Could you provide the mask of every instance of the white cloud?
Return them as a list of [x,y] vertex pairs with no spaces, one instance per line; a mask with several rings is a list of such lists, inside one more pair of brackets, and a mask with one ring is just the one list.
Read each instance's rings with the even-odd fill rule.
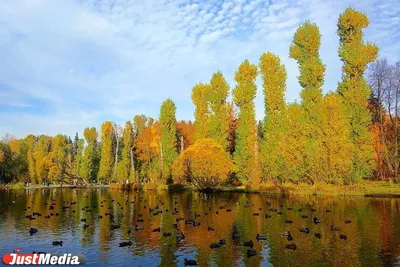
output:
[[[278,54],[288,70],[288,83],[287,100],[292,101],[296,99],[300,90],[297,80],[298,70],[295,62],[288,58],[288,51],[293,34],[298,25],[307,19],[319,24],[322,35],[321,56],[327,67],[324,91],[335,89],[340,76],[341,63],[337,55],[338,39],[336,35],[337,16],[350,5],[367,13],[371,20],[371,25],[365,32],[365,38],[382,46],[380,54],[394,61],[399,60],[400,21],[400,8],[396,0],[381,2],[377,0],[359,2],[355,0],[337,2],[308,0],[296,1],[277,1],[271,4],[263,0],[218,1],[206,2],[183,0],[178,1],[134,0],[119,1],[97,0],[63,1],[41,0],[9,0],[0,2],[0,119],[0,135],[6,132],[21,136],[31,133],[66,133],[71,135],[87,126],[98,126],[105,120],[114,120],[121,123],[137,114],[144,113],[154,117],[158,116],[160,103],[169,96],[176,102],[178,119],[191,119],[193,115],[193,106],[190,99],[191,89],[198,81],[207,82],[215,71],[222,70],[233,88],[233,73],[245,58],[257,63],[261,52],[270,51]],[[260,87],[256,103],[258,119],[263,117],[262,92]]]

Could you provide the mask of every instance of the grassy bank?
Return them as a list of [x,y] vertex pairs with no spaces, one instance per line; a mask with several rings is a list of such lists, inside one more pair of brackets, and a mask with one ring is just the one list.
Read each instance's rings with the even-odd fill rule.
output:
[[[376,197],[400,197],[400,184],[396,184],[385,182],[365,181],[358,184],[340,186],[322,183],[316,183],[313,185],[305,184],[281,183],[283,184],[267,183],[262,184],[258,187],[250,187],[245,185],[239,186],[218,186],[215,191],[220,192],[262,193],[265,194],[290,195],[320,195],[341,196],[362,195]],[[88,188],[108,188],[119,190],[129,189],[134,190],[168,190],[173,192],[189,190],[195,190],[197,189],[189,185],[180,185],[176,184],[170,185],[159,185],[151,183],[144,184],[146,185],[134,184],[126,185],[122,184],[100,185],[89,185]],[[24,183],[17,183],[8,186],[7,189],[20,189],[24,188]],[[60,185],[40,186],[42,185],[33,185],[28,188],[54,188],[61,187]],[[69,185],[64,184],[62,187],[64,188],[75,187]],[[0,189],[5,187],[4,185],[0,185]]]
[[394,184],[386,182],[365,181],[358,184],[341,186],[322,183],[316,183],[312,185],[302,183],[298,184],[288,183],[279,184],[269,183],[261,184],[258,188],[243,186],[234,187],[228,186],[222,187],[218,187],[217,191],[249,192],[259,193],[287,195],[330,195],[336,196],[357,195],[380,196],[400,197],[400,184]]

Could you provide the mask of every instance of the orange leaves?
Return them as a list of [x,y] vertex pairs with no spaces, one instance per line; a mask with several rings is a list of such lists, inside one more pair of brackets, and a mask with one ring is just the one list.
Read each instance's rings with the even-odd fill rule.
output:
[[156,122],[150,127],[145,127],[142,132],[142,133],[135,141],[136,149],[135,153],[138,159],[143,162],[150,163],[151,159],[159,155],[160,147],[160,140],[161,130],[160,123]]

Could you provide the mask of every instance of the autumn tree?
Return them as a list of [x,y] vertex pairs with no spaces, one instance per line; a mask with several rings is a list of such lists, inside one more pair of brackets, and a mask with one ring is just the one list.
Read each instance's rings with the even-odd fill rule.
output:
[[27,144],[27,154],[28,168],[30,180],[31,183],[38,183],[35,166],[36,165],[34,156],[36,144],[36,137],[33,135],[28,135],[25,139],[25,140]]
[[112,123],[109,121],[107,121],[102,124],[101,129],[101,154],[99,170],[98,175],[98,180],[102,182],[108,182],[111,180],[114,154],[113,153],[113,140],[114,136]]
[[176,119],[175,115],[176,107],[174,103],[171,99],[167,99],[162,103],[160,113],[161,136],[160,145],[160,155],[161,161],[162,179],[170,178],[171,174],[171,166],[173,162],[178,156],[177,149],[177,132]]
[[92,180],[96,180],[99,168],[98,162],[99,164],[98,146],[97,142],[98,134],[96,128],[92,127],[93,128],[86,128],[84,131],[84,136],[86,143],[86,147],[85,147],[83,160],[81,168],[82,168],[81,172],[84,179],[92,181]]
[[147,124],[148,120],[148,118],[143,114],[139,115],[135,115],[133,119],[133,126],[135,134],[136,137],[140,135],[143,131]]
[[210,136],[209,125],[209,112],[208,95],[211,87],[207,84],[199,83],[193,87],[191,97],[193,102],[195,106],[195,111],[194,115],[195,119],[194,125],[195,129],[195,134],[194,139],[195,141],[202,138],[206,138]]
[[122,136],[123,144],[122,155],[122,159],[120,163],[119,162],[120,167],[120,171],[118,173],[119,181],[123,181],[127,178],[131,183],[135,178],[135,172],[133,158],[133,127],[131,122],[127,121],[123,130]]
[[195,132],[194,125],[191,121],[180,121],[178,122],[177,123],[177,133],[178,141],[177,148],[180,153],[194,143],[194,136]]
[[39,136],[36,148],[34,155],[35,162],[35,166],[37,181],[39,184],[47,180],[48,176],[49,169],[51,165],[51,160],[49,156],[47,155],[49,154],[51,150],[51,146],[52,138],[48,136],[42,135],[40,136]]
[[282,148],[285,131],[285,119],[286,115],[285,108],[285,102],[286,78],[287,76],[285,67],[277,56],[272,53],[265,53],[261,55],[259,65],[262,81],[264,97],[265,112],[265,116],[263,124],[263,142],[261,146],[261,160],[264,177],[270,180],[277,180],[282,174],[282,169],[285,168],[283,150]]
[[238,125],[236,133],[236,146],[234,154],[235,172],[238,177],[242,182],[247,180],[254,184],[259,184],[258,157],[258,145],[254,101],[256,94],[256,87],[255,80],[257,76],[257,66],[249,63],[246,59],[239,67],[239,68],[235,73],[235,80],[237,84],[233,91],[233,99],[236,105],[239,109],[238,120]]
[[362,30],[368,26],[369,20],[365,14],[351,8],[347,8],[339,17],[337,34],[338,33],[340,40],[339,55],[344,64],[342,68],[343,72],[342,79],[338,87],[338,92],[345,107],[346,114],[350,128],[350,137],[354,145],[352,163],[351,182],[358,182],[365,178],[370,176],[375,167],[373,157],[373,137],[369,129],[371,121],[371,117],[367,107],[368,103],[368,99],[371,94],[371,90],[363,76],[368,64],[376,59],[378,51],[377,46],[363,41],[363,35]]
[[219,143],[224,149],[228,150],[228,107],[226,101],[229,91],[229,86],[221,72],[216,72],[218,73],[214,73],[210,82],[210,86],[208,94],[208,98],[210,107],[209,127],[210,133],[210,137]]
[[317,25],[307,21],[298,28],[294,36],[290,49],[290,57],[297,61],[300,71],[299,82],[302,88],[300,93],[301,99],[301,104],[305,111],[303,114],[306,116],[304,122],[306,124],[305,131],[306,138],[305,147],[305,162],[307,170],[306,175],[310,181],[315,181],[321,178],[320,172],[322,162],[321,157],[321,132],[322,112],[322,87],[324,80],[325,66],[322,62],[319,53],[321,36]]
[[211,138],[207,138],[205,139],[200,139],[182,153],[179,156],[174,162],[172,166],[172,172],[174,180],[179,182],[184,183],[188,180],[191,183],[197,188],[201,190],[213,189],[227,179],[233,170],[233,163],[229,155],[221,145]]

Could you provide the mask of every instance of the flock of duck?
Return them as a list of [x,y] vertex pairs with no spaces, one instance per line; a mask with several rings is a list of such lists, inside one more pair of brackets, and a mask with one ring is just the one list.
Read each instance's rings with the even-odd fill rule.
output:
[[[194,227],[201,227],[200,222],[196,220],[202,215],[194,211],[194,219],[178,216],[180,212],[177,207],[178,202],[176,196],[174,199],[174,207],[171,211],[162,208],[165,203],[157,197],[158,205],[154,207],[146,207],[146,201],[141,197],[139,201],[144,203],[143,208],[148,211],[149,215],[157,216],[159,214],[171,212],[172,215],[177,217],[171,227],[176,231],[174,233],[163,231],[161,227],[153,228],[151,232],[162,232],[162,236],[166,238],[174,235],[178,243],[185,239],[185,235],[180,229],[180,224],[191,225]],[[140,213],[136,215],[136,222],[132,229],[127,230],[128,235],[133,231],[140,231],[146,228],[142,225],[144,222],[144,215]],[[294,242],[293,234],[289,231],[284,231],[279,234],[291,242],[286,244],[285,248],[291,250],[296,250],[297,246]],[[265,204],[269,213],[265,214],[265,219],[271,218],[274,213],[280,216],[284,212],[272,207],[272,203],[267,201]],[[253,248],[254,244],[253,240],[249,240],[242,243],[243,246],[247,247],[247,256],[250,257],[257,255],[258,252]],[[49,214],[44,216],[45,220],[61,214],[54,212],[56,201],[52,199],[51,203],[45,203],[49,208]],[[63,212],[70,208],[74,214],[77,211],[74,208],[76,202],[65,201],[62,205],[61,211]],[[224,246],[228,241],[225,239],[221,239],[210,244],[210,249],[217,249]],[[311,219],[315,225],[322,223],[321,219],[315,216],[301,215],[301,219]],[[32,221],[43,215],[38,212],[32,212],[24,217]],[[230,212],[233,210],[227,205],[220,205],[215,213],[220,215],[223,209],[226,212]],[[239,240],[241,235],[239,231],[234,227],[230,238],[233,240]],[[185,266],[192,266],[197,265],[197,261],[193,259],[186,259],[185,257],[184,262]],[[255,237],[255,241],[267,240],[269,236],[259,233]],[[119,243],[119,247],[128,247],[133,245],[133,241],[124,241]],[[307,235],[311,233],[309,227],[299,228],[299,232]],[[112,220],[114,216],[111,212],[107,212],[103,215],[98,215],[98,219],[102,219],[108,215]],[[123,203],[117,202],[118,206],[123,210],[124,206],[136,201],[126,201]],[[312,207],[312,203],[308,203],[303,209],[308,209],[312,212],[318,211]],[[330,230],[337,232],[341,231],[340,227],[331,224]],[[33,227],[28,231],[31,236],[36,234],[40,231]],[[91,227],[85,219],[81,219],[84,229]],[[63,246],[63,241],[53,241],[52,246]],[[247,201],[243,206],[247,209],[255,205],[251,202]],[[322,239],[322,234],[314,231],[314,238]],[[213,225],[206,225],[208,231],[216,231]],[[82,207],[82,211],[91,212],[90,206]],[[120,224],[112,224],[111,229],[120,229]],[[107,204],[107,200],[102,200],[100,204],[102,208]],[[340,239],[347,240],[346,234],[339,234]],[[286,225],[294,223],[292,220],[285,220]],[[192,212],[188,210],[184,213],[191,217]],[[208,211],[204,213],[206,217],[212,209],[208,207]],[[251,214],[254,216],[260,216],[259,212]],[[349,220],[344,220],[346,225],[352,222]],[[27,206],[24,211],[28,211],[32,208]],[[324,211],[328,213],[332,211],[328,209]],[[240,201],[235,204],[240,207]],[[303,212],[302,207],[297,212]],[[288,211],[293,210],[289,206]],[[8,205],[13,205],[14,201]],[[282,203],[279,208],[283,208]],[[113,209],[110,205],[108,209]],[[113,198],[111,201],[116,202]],[[259,211],[263,210],[261,207]],[[124,217],[123,213],[121,216]]]

